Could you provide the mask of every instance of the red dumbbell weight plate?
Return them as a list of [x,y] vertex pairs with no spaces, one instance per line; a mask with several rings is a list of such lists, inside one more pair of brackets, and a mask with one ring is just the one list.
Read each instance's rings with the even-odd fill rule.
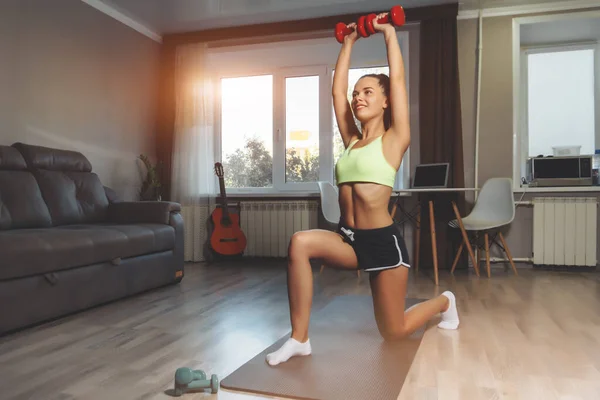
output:
[[373,13],[372,13],[368,15],[367,15],[365,24],[366,28],[366,31],[371,35],[376,33],[376,32],[373,26],[373,22],[377,17],[377,15]]
[[339,43],[343,43],[345,36],[349,34],[353,31],[352,29],[348,28],[346,24],[342,22],[340,22],[336,24],[335,31],[335,35],[336,39]]
[[402,7],[398,5],[393,7],[392,8],[389,15],[390,15],[393,25],[400,27],[404,25],[406,20],[405,13]]
[[357,29],[360,36],[365,38],[369,36],[369,33],[367,33],[366,26],[365,27],[366,18],[364,15],[362,16],[360,16],[357,23]]

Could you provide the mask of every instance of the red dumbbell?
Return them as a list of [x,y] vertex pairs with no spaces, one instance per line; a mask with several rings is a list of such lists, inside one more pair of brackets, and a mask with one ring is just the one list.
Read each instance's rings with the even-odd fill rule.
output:
[[[391,22],[393,26],[399,27],[403,26],[406,20],[405,13],[402,6],[398,5],[393,7],[387,15],[377,20],[377,22],[382,24]],[[359,33],[362,37],[367,37],[371,35],[376,33],[376,32],[373,26],[373,21],[377,18],[377,14],[372,13],[366,16],[361,16],[358,21],[357,25],[357,29]]]
[[[392,25],[399,27],[403,26],[405,23],[405,13],[403,7],[397,4],[396,6],[392,7],[389,13],[385,16],[379,19],[378,18],[378,23],[387,23],[391,21]],[[377,18],[377,14],[371,13],[370,15],[358,17],[357,28],[358,34],[362,37],[367,37],[376,33],[376,32],[373,26],[373,21]],[[340,22],[336,24],[335,31],[335,37],[339,43],[343,43],[344,37],[353,32],[353,29],[347,27],[346,23]]]

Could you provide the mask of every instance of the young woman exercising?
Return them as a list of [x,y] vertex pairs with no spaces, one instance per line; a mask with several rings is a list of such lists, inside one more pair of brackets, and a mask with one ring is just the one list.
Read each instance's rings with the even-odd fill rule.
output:
[[[336,166],[336,178],[339,189],[341,217],[337,232],[316,229],[294,233],[289,246],[287,280],[292,330],[290,338],[277,350],[267,355],[266,361],[273,366],[286,361],[291,357],[312,354],[308,331],[313,293],[313,276],[309,259],[322,259],[329,266],[345,269],[361,269],[369,272],[375,317],[379,332],[385,340],[397,340],[409,336],[436,314],[441,313],[441,321],[437,327],[444,329],[457,329],[459,324],[455,298],[452,292],[447,291],[435,298],[418,304],[405,311],[405,300],[410,263],[404,241],[388,210],[389,203],[396,174],[410,142],[410,126],[403,60],[395,29],[391,24],[380,24],[376,21],[388,13],[382,13],[373,22],[374,28],[383,34],[387,48],[389,75],[365,75],[355,85],[350,104],[347,99],[348,73],[351,50],[358,37],[356,30],[345,37],[337,61],[332,91],[335,114],[345,148]],[[360,132],[354,121],[354,116],[361,124]],[[347,25],[355,30],[356,23]]]

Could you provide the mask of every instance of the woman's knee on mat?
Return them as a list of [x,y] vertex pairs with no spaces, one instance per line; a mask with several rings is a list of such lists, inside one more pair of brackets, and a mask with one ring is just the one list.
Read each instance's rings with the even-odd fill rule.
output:
[[401,340],[411,335],[407,328],[403,325],[399,325],[397,326],[384,328],[380,326],[379,330],[380,334],[385,341],[394,341]]
[[381,316],[376,315],[376,321],[379,332],[382,338],[386,341],[391,341],[400,340],[410,336],[410,333],[407,326],[403,321],[391,322],[391,324],[389,320],[386,324]]

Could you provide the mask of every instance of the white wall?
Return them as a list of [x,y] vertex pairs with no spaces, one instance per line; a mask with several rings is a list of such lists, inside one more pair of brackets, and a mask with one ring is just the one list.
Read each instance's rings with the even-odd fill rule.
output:
[[30,144],[80,151],[87,157],[104,185],[111,187],[124,199],[136,199],[141,182],[137,157],[142,152],[155,159],[155,136],[157,91],[159,67],[160,45],[79,0],[1,0],[0,5],[0,144],[10,145],[18,141]]

